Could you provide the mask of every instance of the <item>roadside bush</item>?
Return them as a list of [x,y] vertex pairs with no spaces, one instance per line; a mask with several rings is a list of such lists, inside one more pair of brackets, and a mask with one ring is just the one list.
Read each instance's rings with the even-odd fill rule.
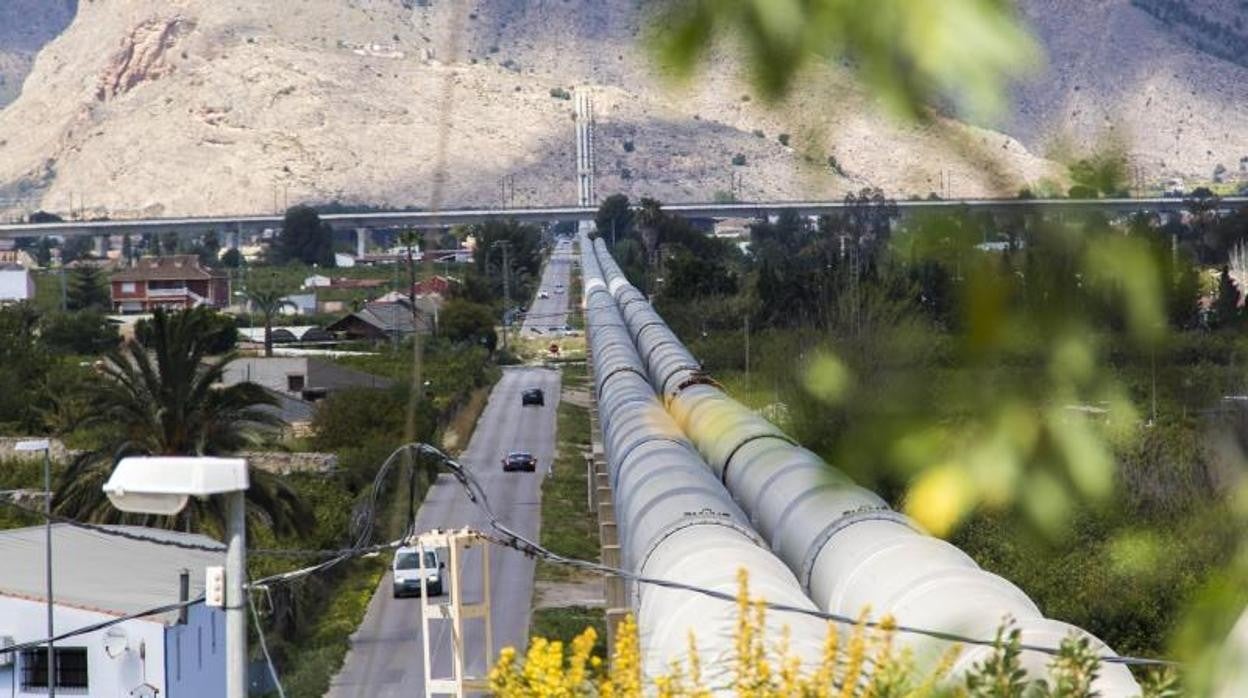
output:
[[[405,431],[408,389],[405,385],[385,390],[355,388],[335,392],[319,403],[312,424],[315,435],[311,441],[316,449],[327,451],[359,447],[370,440],[380,440],[396,448]],[[428,401],[422,401],[423,408],[417,412],[417,438],[427,439],[433,433],[434,421]]]
[[58,313],[46,316],[40,321],[40,338],[52,353],[90,356],[102,354],[116,347],[119,341],[118,329],[101,312],[88,310],[70,313]]
[[445,304],[439,315],[440,330],[444,337],[452,342],[467,343],[473,346],[482,346],[491,352],[495,349],[497,338],[494,328],[494,316],[489,306],[460,299],[452,299]]
[[571,93],[562,87],[551,88],[549,93],[551,97],[564,100],[570,100],[572,97]]
[[747,160],[745,155],[741,153],[736,153],[732,158],[732,164],[735,166],[742,166],[746,165]]

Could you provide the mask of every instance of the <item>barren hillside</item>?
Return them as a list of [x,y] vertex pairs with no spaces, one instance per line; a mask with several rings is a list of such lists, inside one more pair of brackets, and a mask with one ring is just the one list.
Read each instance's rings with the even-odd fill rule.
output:
[[[1248,168],[1248,123],[1243,118],[1248,105],[1248,67],[1202,50],[1220,38],[1242,32],[1248,16],[1244,0],[1023,0],[1021,7],[1049,53],[1049,68],[1025,83],[1017,93],[1015,120],[1005,129],[1042,155],[1071,148],[1077,151],[1118,141],[1148,182],[1174,177],[1208,181],[1221,164],[1232,178]],[[1216,18],[1208,27],[1225,26],[1226,30],[1201,30],[1200,17]]]
[[[0,199],[62,212],[72,205],[112,216],[266,212],[297,201],[416,206],[499,205],[501,179],[514,177],[515,205],[574,202],[572,104],[561,90],[590,89],[596,104],[598,188],[673,201],[708,200],[735,188],[744,199],[832,197],[871,184],[897,195],[1012,193],[1026,183],[1061,175],[1061,167],[1033,153],[1048,152],[1054,123],[1084,138],[1102,125],[1101,111],[1145,109],[1138,101],[1187,89],[1188,72],[1145,79],[1149,57],[1129,53],[1130,41],[1106,42],[1096,34],[1123,17],[1157,35],[1156,45],[1179,54],[1192,69],[1211,60],[1129,1],[1026,0],[1026,11],[1054,53],[1055,75],[1021,89],[1019,117],[1005,127],[1014,137],[944,119],[919,127],[895,125],[836,67],[811,72],[800,94],[782,109],[768,109],[754,100],[726,49],[691,87],[673,88],[662,79],[640,42],[646,5],[635,0],[475,0],[285,0],[232,4],[203,0],[98,0],[83,4],[70,26],[40,52],[21,96],[0,113]],[[1228,115],[1246,88],[1240,83],[1199,83],[1200,94],[1169,112],[1126,124],[1158,171],[1211,171],[1216,160],[1236,165],[1246,130]],[[1140,73],[1140,80],[1083,77],[1099,59]],[[1178,119],[1185,130],[1175,157],[1172,131],[1153,127]],[[1060,17],[1079,18],[1066,34]],[[16,44],[0,33],[0,52]]]
[[44,45],[61,33],[73,18],[76,11],[77,0],[4,0],[0,5],[0,109],[19,95],[23,81],[29,72],[35,56]]

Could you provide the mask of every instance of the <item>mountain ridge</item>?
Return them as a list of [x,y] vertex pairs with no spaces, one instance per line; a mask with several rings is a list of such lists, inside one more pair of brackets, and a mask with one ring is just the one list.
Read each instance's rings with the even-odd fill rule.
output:
[[[131,216],[266,213],[296,201],[427,207],[564,204],[575,200],[572,104],[559,96],[572,89],[591,89],[595,100],[597,190],[677,201],[708,200],[736,193],[743,199],[836,198],[865,186],[880,186],[892,195],[1009,195],[1043,180],[1061,181],[1064,168],[1052,159],[1100,146],[1105,123],[1080,113],[1084,78],[1062,67],[1090,60],[1078,32],[1060,33],[1053,12],[1090,17],[1084,35],[1119,21],[1142,27],[1155,19],[1126,0],[1110,0],[1081,8],[1064,0],[1027,0],[1020,9],[1050,51],[1058,74],[1019,86],[1016,117],[1003,125],[979,127],[940,116],[920,125],[892,123],[840,65],[818,68],[788,103],[770,108],[754,99],[729,48],[720,47],[693,84],[674,89],[640,44],[650,10],[634,0],[528,3],[511,0],[478,0],[470,7],[434,0],[311,0],[224,7],[207,0],[99,0],[81,5],[71,24],[41,47],[21,96],[0,111],[0,210],[85,209],[89,215]],[[1178,114],[1193,130],[1188,139],[1210,154],[1166,158],[1164,139],[1138,138],[1137,131],[1157,128],[1153,117],[1122,120],[1132,157],[1148,167],[1151,179],[1212,171],[1216,159],[1234,171],[1233,152],[1248,156],[1248,134],[1227,124],[1223,106],[1203,118],[1212,97]],[[1110,95],[1097,83],[1095,100],[1121,99],[1134,106],[1148,91],[1135,86]],[[1174,51],[1204,55],[1155,26],[1149,35]],[[1054,125],[1078,125],[1080,138],[1056,139],[1039,134]],[[1232,87],[1226,99],[1245,105],[1241,87]],[[1227,135],[1221,144],[1212,135],[1220,124]],[[516,194],[503,197],[508,178]]]

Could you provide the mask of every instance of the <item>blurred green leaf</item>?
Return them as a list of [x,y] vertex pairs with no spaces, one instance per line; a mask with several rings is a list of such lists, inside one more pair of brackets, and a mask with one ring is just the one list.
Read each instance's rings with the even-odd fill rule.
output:
[[682,77],[689,77],[715,40],[730,37],[744,54],[745,67],[755,87],[766,100],[780,100],[798,86],[803,69],[817,62],[846,61],[891,112],[910,118],[922,117],[926,108],[941,101],[951,102],[974,117],[988,118],[999,114],[1005,101],[1007,82],[1039,64],[1039,47],[1018,20],[1011,5],[1001,0],[943,0],[939,2],[914,2],[910,0],[671,0],[655,25],[652,42],[660,59]]

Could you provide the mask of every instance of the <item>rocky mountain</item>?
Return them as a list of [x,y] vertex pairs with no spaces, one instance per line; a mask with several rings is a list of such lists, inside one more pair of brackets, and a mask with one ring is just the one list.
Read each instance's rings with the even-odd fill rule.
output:
[[46,43],[60,34],[75,16],[78,0],[5,0],[0,6],[0,109],[8,104],[20,93],[23,82],[30,70],[35,56]]
[[[1248,154],[1248,132],[1230,116],[1248,82],[1224,83],[1244,68],[1195,49],[1182,34],[1126,0],[1025,0],[1023,11],[1051,52],[1050,72],[1019,87],[1017,116],[986,129],[943,118],[918,126],[894,123],[835,65],[813,72],[793,100],[775,109],[759,104],[725,51],[691,85],[676,87],[663,77],[640,42],[651,4],[632,0],[273,0],[260,3],[222,3],[215,0],[95,0],[81,4],[68,27],[57,31],[53,0],[16,0],[16,4],[43,7],[44,16],[27,6],[28,23],[57,36],[40,49],[20,96],[0,112],[0,210],[85,208],[89,214],[119,216],[270,212],[297,201],[428,207],[563,204],[576,201],[571,90],[588,89],[595,100],[598,193],[618,191],[672,201],[707,200],[734,192],[742,199],[836,197],[870,184],[898,195],[974,195],[1012,193],[1027,183],[1061,176],[1064,168],[1045,156],[1088,146],[1114,124],[1155,178],[1175,171],[1191,176]],[[1147,36],[1157,59],[1100,35],[1124,25]],[[14,52],[21,42],[0,28],[0,52]],[[1139,116],[1152,96],[1169,106]],[[1173,68],[1169,77],[1148,74],[1162,62]],[[1212,79],[1188,83],[1202,64]],[[1220,0],[1185,0],[1204,9]],[[1174,151],[1174,123],[1184,129]],[[1132,80],[1117,79],[1120,64]]]
[[1234,51],[1224,37],[1244,35],[1248,4],[1243,0],[1023,0],[1019,7],[1048,52],[1048,67],[1018,87],[1014,119],[1003,127],[1037,153],[1061,158],[1103,146],[1124,149],[1139,179],[1146,185],[1177,177],[1189,182],[1209,182],[1220,169],[1222,179],[1248,178],[1248,123],[1242,118],[1248,105],[1248,70],[1242,50]]

